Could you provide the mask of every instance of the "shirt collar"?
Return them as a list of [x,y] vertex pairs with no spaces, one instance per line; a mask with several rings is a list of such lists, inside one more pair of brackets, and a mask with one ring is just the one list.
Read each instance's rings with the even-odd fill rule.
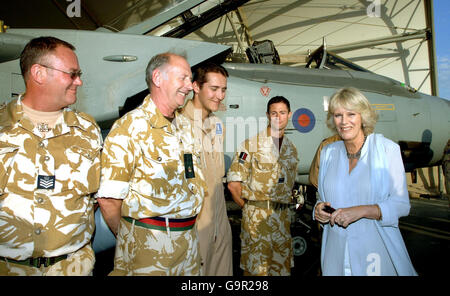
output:
[[[22,95],[20,95],[18,99],[14,101],[7,105],[6,116],[0,119],[0,126],[9,126],[17,122],[18,122],[26,129],[32,131],[34,127],[33,123],[28,118],[24,117],[24,113],[22,103]],[[69,108],[67,107],[63,109],[63,113],[64,123],[69,127],[77,127],[86,130],[80,123],[75,113]],[[63,126],[61,132],[62,134],[67,129],[65,126]],[[58,124],[55,128],[55,133],[59,129]]]
[[174,132],[174,128],[179,124],[180,119],[178,119],[179,115],[178,109],[174,113],[175,117],[172,123],[168,120],[166,118],[157,107],[152,99],[150,94],[145,97],[141,107],[144,113],[145,113],[149,120],[150,125],[154,128],[164,129],[165,128],[167,132],[172,133]]
[[[207,133],[211,132],[211,130],[216,129],[216,125],[219,121],[217,118],[214,113],[209,113],[199,126]],[[189,99],[185,105],[180,111],[180,112],[192,121],[194,121],[194,118],[195,112],[198,112],[201,117],[202,111],[195,107],[192,99]]]

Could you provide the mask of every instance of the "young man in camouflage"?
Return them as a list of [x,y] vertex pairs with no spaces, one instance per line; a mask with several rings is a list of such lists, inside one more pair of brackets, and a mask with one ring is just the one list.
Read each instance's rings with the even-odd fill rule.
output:
[[202,274],[208,276],[231,276],[233,272],[232,263],[232,236],[230,224],[228,220],[224,194],[223,179],[225,172],[223,142],[225,132],[222,121],[211,112],[217,112],[226,93],[228,72],[223,67],[212,63],[208,63],[195,70],[193,86],[194,94],[193,100],[189,100],[181,111],[182,115],[187,117],[194,128],[194,138],[202,148],[202,170],[206,172],[205,177],[208,188],[208,192],[204,199],[202,208],[197,220],[197,227],[199,235],[200,253],[202,260]]
[[80,68],[72,44],[48,36],[32,39],[25,47],[20,58],[20,64],[26,87],[26,93],[0,109],[0,275],[91,275],[95,259],[90,243],[94,227],[93,199],[90,195],[98,190],[100,172],[100,153],[102,142],[99,129],[93,118],[86,114],[72,110],[66,107],[76,102],[77,88],[82,85]]
[[245,140],[236,153],[227,174],[228,187],[235,202],[243,208],[241,226],[241,253],[240,266],[244,271],[244,275],[290,275],[291,263],[293,259],[288,205],[291,201],[298,161],[297,150],[294,144],[283,134],[291,114],[289,100],[281,96],[270,98],[267,107],[267,116],[269,120],[269,126],[255,137]]
[[142,105],[126,114],[114,124],[105,141],[102,157],[102,170],[98,201],[105,220],[117,237],[113,275],[200,275],[200,260],[198,249],[197,231],[194,226],[197,215],[201,208],[203,198],[206,192],[206,186],[200,167],[200,147],[196,147],[191,126],[189,120],[179,115],[176,109],[184,104],[186,97],[192,89],[192,76],[190,66],[184,57],[170,53],[164,53],[151,58],[146,71],[146,78],[151,94],[146,97]]

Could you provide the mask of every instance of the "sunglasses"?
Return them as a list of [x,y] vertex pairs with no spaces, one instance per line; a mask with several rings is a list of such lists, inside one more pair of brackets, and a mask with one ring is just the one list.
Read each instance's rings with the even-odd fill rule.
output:
[[58,69],[45,65],[39,64],[40,65],[46,68],[47,68],[61,72],[68,74],[72,80],[74,80],[78,77],[80,77],[81,79],[82,72],[83,71],[79,70],[71,72],[65,71]]

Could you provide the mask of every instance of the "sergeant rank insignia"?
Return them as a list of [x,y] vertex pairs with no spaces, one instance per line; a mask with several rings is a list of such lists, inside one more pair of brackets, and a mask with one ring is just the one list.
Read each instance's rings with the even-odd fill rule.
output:
[[54,189],[55,187],[55,176],[50,176],[38,175],[38,180],[37,189]]

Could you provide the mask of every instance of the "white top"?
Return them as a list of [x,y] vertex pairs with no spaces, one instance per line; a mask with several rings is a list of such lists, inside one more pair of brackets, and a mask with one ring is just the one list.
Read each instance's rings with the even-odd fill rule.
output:
[[334,209],[363,205],[379,204],[382,214],[382,220],[378,221],[364,218],[352,223],[345,229],[335,224],[332,228],[328,223],[324,227],[321,256],[322,271],[324,275],[344,275],[345,246],[348,244],[349,259],[352,275],[416,275],[405,246],[398,227],[398,219],[409,214],[410,206],[405,174],[399,147],[397,144],[379,134],[370,134],[367,139],[361,151],[361,156],[353,170],[349,174],[349,164],[343,140],[326,146],[321,153],[321,160],[319,168],[319,188],[320,202],[329,201]]

